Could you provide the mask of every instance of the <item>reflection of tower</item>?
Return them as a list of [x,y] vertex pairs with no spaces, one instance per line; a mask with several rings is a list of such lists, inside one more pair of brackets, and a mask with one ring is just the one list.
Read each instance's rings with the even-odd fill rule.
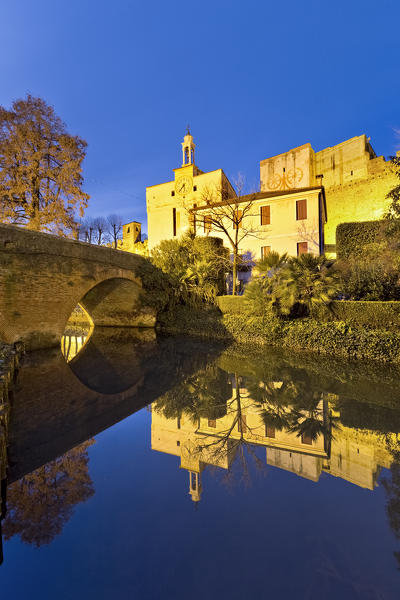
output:
[[195,163],[195,144],[193,143],[193,139],[188,126],[187,132],[182,143],[183,161],[182,166],[190,165]]
[[193,471],[189,471],[189,492],[194,502],[199,502],[201,498],[201,494],[202,488],[201,484],[200,473],[199,473]]

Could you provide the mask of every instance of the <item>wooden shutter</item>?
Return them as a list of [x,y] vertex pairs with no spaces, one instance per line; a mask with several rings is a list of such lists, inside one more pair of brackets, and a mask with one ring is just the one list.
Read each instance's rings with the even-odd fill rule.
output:
[[268,205],[266,206],[262,206],[261,209],[261,225],[269,225],[270,223],[270,206]]
[[297,256],[299,256],[302,254],[308,253],[308,243],[306,242],[301,242],[297,243]]
[[262,259],[266,257],[271,251],[271,246],[264,246],[262,247],[261,248],[261,257]]
[[208,426],[214,428],[216,428],[216,420],[214,419],[208,419]]
[[271,438],[275,438],[275,427],[269,426],[271,425],[266,425],[265,428],[265,436]]
[[312,438],[307,434],[302,434],[301,439],[301,440],[303,444],[312,445]]
[[307,219],[307,202],[306,198],[301,200],[297,200],[296,203],[296,220],[303,220]]

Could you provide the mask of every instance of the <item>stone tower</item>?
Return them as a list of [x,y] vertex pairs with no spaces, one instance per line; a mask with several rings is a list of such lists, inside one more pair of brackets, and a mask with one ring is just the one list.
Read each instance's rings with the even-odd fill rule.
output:
[[195,165],[195,146],[192,135],[190,133],[189,127],[187,127],[187,132],[182,143],[182,150],[183,158],[182,167],[189,165]]

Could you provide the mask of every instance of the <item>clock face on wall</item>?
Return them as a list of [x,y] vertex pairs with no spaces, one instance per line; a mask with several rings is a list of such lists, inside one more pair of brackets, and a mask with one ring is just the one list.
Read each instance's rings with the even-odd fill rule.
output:
[[192,180],[190,177],[186,176],[182,176],[177,179],[175,183],[175,192],[179,195],[183,196],[187,194],[191,191],[192,191]]

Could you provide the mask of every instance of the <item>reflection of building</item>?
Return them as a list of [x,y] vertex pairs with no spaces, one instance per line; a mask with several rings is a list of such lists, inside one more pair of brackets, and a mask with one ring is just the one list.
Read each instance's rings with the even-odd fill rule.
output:
[[[244,238],[240,249],[242,254],[252,253],[257,260],[272,250],[289,254],[335,252],[336,227],[339,223],[380,219],[388,204],[386,193],[396,185],[397,178],[383,157],[377,157],[365,135],[361,135],[315,153],[309,143],[260,162],[260,192],[239,198],[238,211],[252,198],[255,203],[245,218],[247,226],[257,231],[257,235]],[[146,188],[149,239],[150,249],[163,240],[179,236],[191,226],[198,235],[225,235],[221,232],[212,232],[211,224],[205,199],[205,192],[213,188],[215,202],[235,196],[234,189],[221,169],[205,173],[199,170],[195,163],[195,145],[189,131],[182,142],[183,156],[182,166],[174,170],[174,180]],[[227,223],[227,228],[233,231],[231,223]]]
[[[345,480],[360,487],[373,490],[376,485],[381,468],[389,468],[392,460],[382,436],[370,431],[352,429],[341,425],[334,429],[332,437],[324,432],[313,439],[308,434],[298,435],[295,431],[279,430],[265,423],[261,415],[259,406],[248,396],[247,388],[241,388],[237,391],[233,385],[233,395],[227,404],[229,409],[222,418],[210,419],[201,417],[196,420],[184,415],[180,418],[174,419],[167,418],[152,407],[151,445],[153,449],[180,457],[180,466],[189,472],[189,492],[195,502],[200,500],[202,490],[200,477],[203,470],[209,465],[228,470],[231,466],[240,443],[266,447],[266,464],[291,472],[301,477],[317,482],[323,472]],[[331,412],[328,402],[322,399],[319,405],[321,422],[327,421]],[[281,382],[272,382],[278,388]]]

